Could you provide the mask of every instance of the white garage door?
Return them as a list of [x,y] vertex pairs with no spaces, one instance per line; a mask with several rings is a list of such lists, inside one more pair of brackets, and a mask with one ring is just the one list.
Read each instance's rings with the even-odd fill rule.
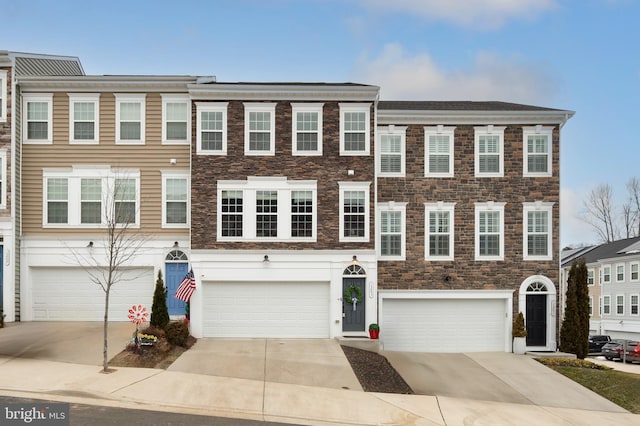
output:
[[203,288],[203,336],[208,337],[234,337],[251,338],[258,337],[281,338],[329,338],[329,284],[312,282],[297,283],[241,282],[239,283],[204,283]]
[[455,353],[460,352],[505,352],[506,326],[505,299],[388,299],[383,299],[380,329],[385,350],[402,351]]
[[[33,320],[50,321],[102,321],[104,317],[104,293],[98,285],[91,282],[86,271],[79,268],[41,268],[31,267],[31,271]],[[128,321],[128,310],[135,304],[142,304],[150,313],[154,289],[154,276],[152,268],[128,270],[125,276],[133,280],[119,282],[113,285],[110,292],[110,298],[109,321]]]

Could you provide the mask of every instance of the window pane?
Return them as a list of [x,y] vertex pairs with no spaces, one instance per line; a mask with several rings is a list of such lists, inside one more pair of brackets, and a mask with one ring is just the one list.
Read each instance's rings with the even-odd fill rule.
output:
[[185,140],[187,137],[187,122],[169,122],[165,124],[167,127],[166,131],[168,140]]
[[548,159],[547,155],[531,155],[531,153],[528,157],[528,171],[531,173],[544,173],[548,172]]
[[72,105],[74,105],[74,121],[92,121],[95,119],[94,110],[95,104],[92,102],[76,102]]
[[120,122],[120,139],[125,140],[141,140],[141,127],[139,122]]
[[344,237],[365,237],[365,193],[362,191],[345,191],[344,196],[344,204],[343,208],[344,216]]
[[499,235],[480,235],[480,256],[497,256],[500,254],[499,249]]
[[202,132],[201,138],[202,140],[202,149],[205,150],[218,150],[218,151],[223,149],[222,140],[222,132]]
[[303,133],[297,132],[297,142],[296,146],[297,150],[302,151],[318,151],[318,133]]
[[381,254],[384,256],[399,256],[402,254],[401,247],[401,235],[381,235]]
[[166,199],[172,201],[187,201],[187,180],[183,178],[170,178],[166,180]]
[[140,121],[141,117],[141,104],[138,102],[120,102],[120,120],[129,121]]
[[134,202],[115,202],[115,215],[116,223],[123,224],[131,224],[135,223],[136,211],[136,206]]
[[429,256],[449,256],[449,239],[450,239],[449,235],[442,234],[438,235],[430,235],[429,242]]
[[292,237],[313,237],[313,206],[312,191],[292,191],[291,200],[291,227]]
[[386,173],[401,173],[401,155],[381,154],[380,160],[381,162],[380,169],[381,167],[381,172]]
[[166,103],[166,119],[172,121],[187,121],[187,116],[188,118],[187,112],[188,108],[187,107],[187,103],[181,102],[177,103]]
[[81,179],[81,223],[86,224],[92,224],[101,223],[102,205],[101,201],[102,199],[102,183],[101,179]]
[[48,121],[48,102],[27,102],[27,121]]
[[241,237],[243,234],[243,196],[242,191],[222,191],[222,236],[229,237]]
[[429,155],[429,173],[449,173],[449,155]]
[[169,224],[187,224],[187,207],[186,202],[167,202],[166,207],[166,222]]
[[94,140],[94,122],[74,122],[74,134],[73,136],[75,140]]
[[296,114],[297,126],[297,130],[300,131],[317,132],[318,128],[318,113],[314,112],[299,112]]
[[68,220],[67,212],[68,210],[67,205],[69,204],[66,202],[49,202],[47,207],[48,211],[47,219],[48,223],[53,224],[66,224]]
[[270,151],[270,133],[250,132],[249,149],[252,151]]
[[250,131],[270,131],[270,112],[250,112]]
[[499,156],[495,155],[481,155],[479,158],[479,165],[481,173],[499,173]]
[[115,182],[114,196],[115,202],[115,213],[116,223],[135,223],[136,213],[136,183],[135,179],[130,179],[125,178],[121,179],[116,179]]
[[528,255],[533,256],[544,256],[548,255],[547,249],[548,245],[548,235],[530,235],[528,238]]
[[256,191],[256,237],[277,237],[277,191]]
[[48,122],[28,122],[27,127],[27,139],[48,139]]
[[210,130],[215,130],[222,131],[222,117],[223,115],[221,111],[216,112],[206,111],[202,111],[201,114],[201,127],[203,131]]
[[499,136],[480,136],[479,141],[480,153],[486,153],[484,154],[493,153],[499,153]]
[[364,132],[366,128],[366,112],[347,112],[343,115],[345,120],[344,127],[345,131],[349,132],[354,131]]
[[365,133],[345,133],[345,151],[366,151],[365,138]]

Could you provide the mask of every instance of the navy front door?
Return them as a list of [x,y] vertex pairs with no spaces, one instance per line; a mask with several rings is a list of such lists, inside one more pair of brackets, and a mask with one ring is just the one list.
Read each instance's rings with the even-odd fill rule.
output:
[[[343,331],[365,331],[365,286],[366,278],[343,278]],[[359,288],[359,292],[354,288]],[[357,298],[361,298],[358,302]]]
[[526,327],[527,331],[526,344],[528,346],[546,346],[547,310],[547,294],[528,294],[526,297]]
[[186,303],[175,298],[175,294],[178,287],[188,272],[188,263],[166,263],[166,278],[165,283],[167,290],[167,306],[169,315],[185,315],[185,307]]

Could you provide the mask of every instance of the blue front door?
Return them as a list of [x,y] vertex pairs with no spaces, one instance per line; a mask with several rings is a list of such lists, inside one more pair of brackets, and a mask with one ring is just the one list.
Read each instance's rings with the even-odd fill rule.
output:
[[169,315],[185,315],[185,307],[186,303],[175,298],[175,294],[178,287],[188,272],[188,263],[166,263],[166,278],[165,283],[167,290],[167,306]]

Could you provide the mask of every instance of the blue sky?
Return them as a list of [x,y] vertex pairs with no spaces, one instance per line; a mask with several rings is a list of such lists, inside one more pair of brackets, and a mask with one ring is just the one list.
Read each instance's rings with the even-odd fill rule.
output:
[[626,195],[625,183],[633,176],[639,177],[640,144],[633,126],[640,120],[640,30],[636,20],[640,14],[640,0],[299,0],[121,1],[95,2],[85,1],[0,0],[3,21],[0,27],[0,49],[79,56],[87,74],[156,74],[215,75],[219,81],[287,81],[360,82],[381,86],[381,99],[466,100],[496,100],[531,104],[576,111],[576,115],[563,127],[561,150],[561,245],[598,242],[596,234],[577,217],[589,190],[599,184],[609,183],[621,205]]

